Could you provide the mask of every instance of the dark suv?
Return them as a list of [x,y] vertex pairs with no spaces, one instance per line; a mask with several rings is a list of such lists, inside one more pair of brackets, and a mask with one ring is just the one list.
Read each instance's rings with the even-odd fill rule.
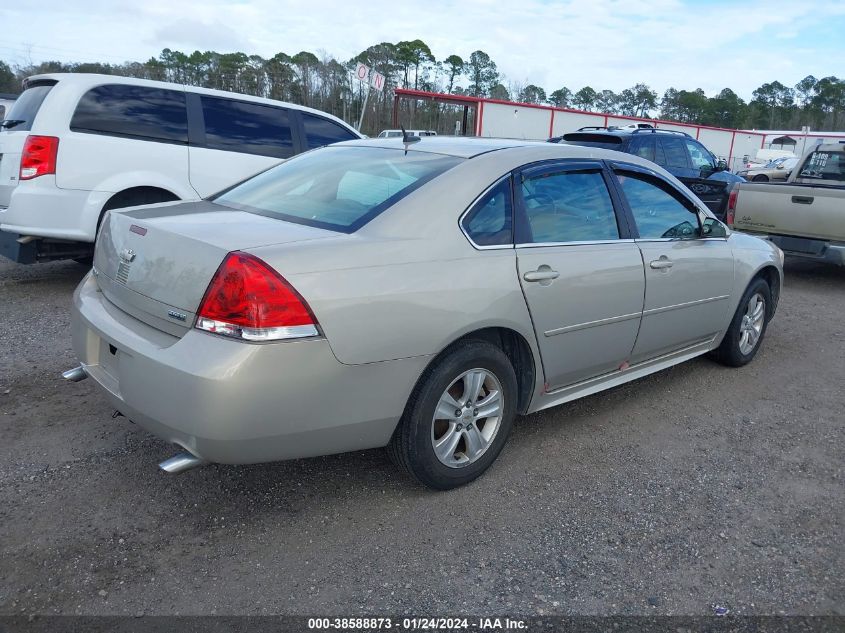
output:
[[656,163],[679,179],[720,219],[724,220],[730,190],[734,183],[746,180],[729,172],[725,161],[717,159],[710,151],[699,142],[683,132],[651,128],[629,129],[594,127],[586,127],[559,137],[550,138],[549,142],[560,142],[611,149],[636,155]]

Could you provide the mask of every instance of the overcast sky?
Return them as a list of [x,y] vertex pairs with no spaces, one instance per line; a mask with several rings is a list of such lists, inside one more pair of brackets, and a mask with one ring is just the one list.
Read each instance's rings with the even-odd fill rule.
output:
[[438,60],[456,53],[465,59],[477,48],[487,52],[510,81],[538,84],[549,92],[563,86],[576,90],[584,85],[617,91],[642,81],[661,93],[668,87],[691,90],[701,86],[709,96],[728,86],[747,99],[760,84],[776,80],[791,86],[808,74],[845,76],[845,0],[686,1],[676,0],[427,0],[423,2],[395,0],[326,1],[322,0],[40,0],[36,2],[3,2],[0,11],[0,59],[17,64],[49,60],[118,62],[147,59],[166,47],[189,52],[194,50],[237,51],[269,57],[278,52],[323,51],[344,62],[375,42],[421,39],[427,43]]

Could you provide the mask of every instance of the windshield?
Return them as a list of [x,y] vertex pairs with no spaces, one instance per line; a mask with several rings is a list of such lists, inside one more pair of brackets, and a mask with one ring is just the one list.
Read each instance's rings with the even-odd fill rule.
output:
[[464,160],[456,157],[397,149],[354,146],[337,146],[314,150],[281,164],[220,194],[213,202],[224,206],[302,224],[349,233],[355,231],[414,190]]
[[19,131],[30,131],[36,115],[42,103],[51,89],[55,82],[50,83],[39,84],[26,89],[15,101],[5,116],[3,129]]

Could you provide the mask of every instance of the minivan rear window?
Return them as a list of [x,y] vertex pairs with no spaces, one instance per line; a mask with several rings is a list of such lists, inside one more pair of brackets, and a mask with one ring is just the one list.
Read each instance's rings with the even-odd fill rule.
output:
[[92,88],[80,99],[69,126],[73,131],[93,133],[139,139],[187,144],[188,138],[186,100],[184,91],[119,84],[108,84]]
[[312,149],[333,143],[360,138],[346,128],[328,119],[321,117],[308,114],[303,112],[301,115],[307,143],[309,149]]
[[30,131],[36,116],[46,96],[57,82],[53,81],[44,81],[30,86],[17,98],[5,116],[3,129],[18,131]]
[[337,146],[323,148],[295,157],[240,184],[216,197],[214,202],[223,206],[311,226],[348,233],[354,232],[414,190],[463,161],[457,157],[413,151],[372,147]]

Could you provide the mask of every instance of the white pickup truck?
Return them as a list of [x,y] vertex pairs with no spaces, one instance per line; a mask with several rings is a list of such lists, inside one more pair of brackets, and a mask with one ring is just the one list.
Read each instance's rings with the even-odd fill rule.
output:
[[727,222],[737,230],[756,234],[772,241],[788,255],[824,261],[845,266],[845,141],[840,143],[819,145],[811,150],[794,169],[785,183],[779,184],[746,182],[737,184],[731,193],[728,205]]

